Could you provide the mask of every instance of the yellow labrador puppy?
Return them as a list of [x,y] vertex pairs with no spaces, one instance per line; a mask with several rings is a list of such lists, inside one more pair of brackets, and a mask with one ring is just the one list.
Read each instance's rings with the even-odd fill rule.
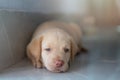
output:
[[33,35],[31,42],[28,44],[27,49],[27,54],[28,58],[32,61],[33,65],[37,68],[46,67],[49,71],[56,72],[63,72],[67,71],[69,67],[68,64],[68,63],[74,59],[74,57],[78,51],[79,52],[82,48],[83,49],[81,45],[81,31],[80,27],[76,24],[72,23],[67,23],[55,21],[49,21],[51,22],[46,22],[40,25],[36,30]]

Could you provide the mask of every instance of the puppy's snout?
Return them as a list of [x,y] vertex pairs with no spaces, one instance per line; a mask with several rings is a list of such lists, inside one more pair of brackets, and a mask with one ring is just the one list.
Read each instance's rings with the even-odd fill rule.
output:
[[55,62],[55,66],[58,67],[58,68],[63,66],[64,65],[64,61],[62,60],[56,60]]

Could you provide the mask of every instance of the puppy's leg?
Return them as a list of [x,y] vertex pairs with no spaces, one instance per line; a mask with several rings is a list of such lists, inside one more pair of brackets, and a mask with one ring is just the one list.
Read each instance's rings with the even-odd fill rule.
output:
[[35,68],[42,68],[43,66],[41,60],[38,59],[40,58],[36,58],[35,62],[35,66],[34,64]]

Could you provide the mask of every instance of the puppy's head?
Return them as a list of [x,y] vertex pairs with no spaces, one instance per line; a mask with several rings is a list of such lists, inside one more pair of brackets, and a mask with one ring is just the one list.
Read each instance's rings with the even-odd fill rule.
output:
[[70,67],[68,65],[69,61],[71,61],[74,57],[74,55],[77,51],[77,47],[75,43],[70,36],[70,34],[69,36],[66,32],[58,30],[54,30],[56,31],[50,31],[44,34],[43,35],[43,39],[41,45],[41,56],[43,65],[50,71],[55,72],[63,72],[68,71],[66,70]]

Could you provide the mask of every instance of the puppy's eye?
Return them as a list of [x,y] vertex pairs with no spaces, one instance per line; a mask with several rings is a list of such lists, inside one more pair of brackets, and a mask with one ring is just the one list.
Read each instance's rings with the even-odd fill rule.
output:
[[69,49],[68,48],[64,48],[65,53],[69,52]]
[[51,49],[49,48],[44,49],[47,51],[51,51]]

